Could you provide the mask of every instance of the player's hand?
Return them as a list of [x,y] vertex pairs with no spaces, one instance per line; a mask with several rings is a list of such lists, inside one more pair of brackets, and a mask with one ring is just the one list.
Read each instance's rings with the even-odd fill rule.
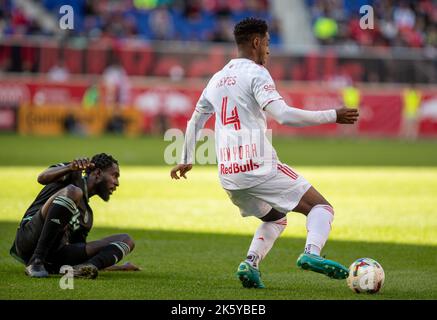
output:
[[[179,164],[172,169],[170,174],[172,179],[180,179],[180,177],[186,178],[185,174],[192,169],[192,164]],[[179,175],[178,177],[178,173],[179,171]]]
[[128,262],[125,263],[121,265],[115,265],[108,267],[103,270],[107,271],[141,271],[142,269],[132,263]]
[[84,170],[88,168],[92,168],[91,169],[95,167],[94,163],[91,162],[89,158],[80,158],[73,160],[69,165],[71,170],[73,171]]
[[353,124],[358,120],[359,114],[357,109],[353,109],[344,107],[336,110],[337,114],[337,118],[336,122],[342,124]]

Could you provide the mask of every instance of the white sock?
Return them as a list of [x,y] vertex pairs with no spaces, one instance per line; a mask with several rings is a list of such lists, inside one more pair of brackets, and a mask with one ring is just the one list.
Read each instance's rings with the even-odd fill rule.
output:
[[254,267],[258,268],[260,261],[265,257],[272,247],[276,240],[285,229],[287,224],[287,217],[284,217],[278,220],[270,222],[263,222],[258,228],[254,236],[248,251],[247,256],[246,262],[247,262]]
[[331,228],[331,224],[334,218],[334,212],[332,207],[328,205],[315,205],[312,209],[307,216],[307,221],[306,225],[307,229],[307,238],[304,252],[312,254],[319,255],[328,238]]

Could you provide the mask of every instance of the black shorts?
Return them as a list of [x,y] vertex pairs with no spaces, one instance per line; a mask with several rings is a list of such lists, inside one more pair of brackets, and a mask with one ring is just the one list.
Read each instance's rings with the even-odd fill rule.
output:
[[[44,225],[44,218],[39,210],[32,218],[32,219],[20,225],[17,231],[15,240],[11,250],[11,255],[19,259],[23,263],[27,265],[35,250]],[[79,243],[69,244],[62,241],[62,237],[54,245],[52,250],[49,253],[45,265],[49,273],[58,273],[61,266],[64,265],[74,265],[86,262],[89,258],[86,252],[86,243]]]

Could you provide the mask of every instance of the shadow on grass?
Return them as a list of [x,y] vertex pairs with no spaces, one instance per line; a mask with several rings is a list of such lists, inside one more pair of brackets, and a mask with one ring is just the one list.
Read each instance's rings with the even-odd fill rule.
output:
[[24,274],[24,267],[9,256],[8,252],[18,223],[0,222],[0,299],[177,299],[228,299],[232,300],[247,299],[421,299],[437,299],[437,294],[434,289],[437,285],[437,247],[427,246],[381,243],[342,241],[328,241],[324,251],[327,257],[348,265],[359,257],[372,257],[381,263],[386,273],[386,283],[381,293],[374,295],[357,295],[348,289],[345,281],[333,280],[321,275],[303,271],[295,267],[295,262],[305,243],[305,239],[281,237],[262,264],[263,279],[267,286],[267,290],[242,289],[234,274],[239,263],[244,258],[252,236],[242,235],[131,229],[94,228],[89,239],[94,240],[115,233],[128,233],[136,240],[136,247],[133,253],[125,259],[141,266],[142,272],[101,272],[96,281],[75,279],[75,290],[60,290],[59,285],[60,276],[56,276],[46,279],[29,279]]

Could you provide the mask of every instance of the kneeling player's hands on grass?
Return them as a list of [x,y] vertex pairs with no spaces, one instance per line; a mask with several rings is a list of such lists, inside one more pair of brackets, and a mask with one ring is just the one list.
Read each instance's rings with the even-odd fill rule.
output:
[[336,110],[337,114],[337,118],[336,122],[340,124],[353,124],[358,120],[359,114],[357,109],[352,109],[344,107]]
[[69,165],[71,170],[74,171],[80,170],[84,170],[88,168],[92,169],[93,167],[94,169],[95,164],[91,162],[89,158],[80,158],[73,160]]
[[[174,167],[171,171],[171,178],[174,179],[180,179],[180,177],[186,178],[185,174],[192,169],[192,164],[178,164],[178,165]],[[178,174],[178,170],[179,172],[179,177]]]

